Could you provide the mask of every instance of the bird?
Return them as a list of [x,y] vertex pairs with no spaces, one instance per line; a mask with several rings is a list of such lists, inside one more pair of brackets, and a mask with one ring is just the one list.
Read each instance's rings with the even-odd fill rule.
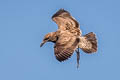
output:
[[84,52],[89,54],[97,52],[97,39],[95,33],[91,32],[85,35],[82,35],[82,31],[80,29],[80,25],[74,17],[72,17],[72,16],[68,11],[63,9],[59,9],[54,15],[53,13],[52,19],[57,25],[58,26],[58,30],[54,32],[51,32],[45,35],[43,40],[41,44],[40,45],[41,48],[46,42],[53,42],[54,44],[54,52],[56,59],[60,62],[62,62],[70,58],[73,54],[75,51],[77,54],[77,68],[79,67],[80,53],[79,49],[82,49]]

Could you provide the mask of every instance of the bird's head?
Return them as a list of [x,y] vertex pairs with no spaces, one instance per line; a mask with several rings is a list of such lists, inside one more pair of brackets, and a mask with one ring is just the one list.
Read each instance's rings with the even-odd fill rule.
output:
[[41,44],[40,45],[41,48],[46,42],[55,42],[57,37],[54,35],[56,35],[55,32],[51,32],[51,33],[46,34]]

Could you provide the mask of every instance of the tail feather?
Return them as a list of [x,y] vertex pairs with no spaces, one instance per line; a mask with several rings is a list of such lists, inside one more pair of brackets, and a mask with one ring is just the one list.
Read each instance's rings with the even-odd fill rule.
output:
[[96,35],[92,32],[89,33],[85,35],[84,36],[84,41],[83,41],[85,46],[81,48],[84,52],[88,53],[92,53],[97,51],[97,40]]

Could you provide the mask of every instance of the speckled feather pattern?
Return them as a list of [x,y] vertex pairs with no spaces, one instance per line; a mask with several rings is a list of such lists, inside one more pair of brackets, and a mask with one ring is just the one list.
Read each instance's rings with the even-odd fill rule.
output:
[[58,30],[55,32],[53,32],[49,33],[45,36],[43,41],[46,42],[46,39],[48,39],[47,42],[50,41],[48,42],[53,42],[55,43],[54,47],[54,51],[56,59],[61,62],[62,61],[66,60],[71,57],[74,52],[78,47],[82,49],[85,53],[92,53],[97,51],[97,42],[96,35],[92,32],[87,34],[83,36],[82,37],[82,32],[81,32],[79,23],[73,18],[69,12],[63,9],[61,9],[55,13],[52,17],[52,19],[58,26]]

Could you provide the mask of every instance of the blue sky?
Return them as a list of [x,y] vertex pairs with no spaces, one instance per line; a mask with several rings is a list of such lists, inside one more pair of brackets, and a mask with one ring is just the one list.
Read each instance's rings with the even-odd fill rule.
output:
[[[120,9],[119,11],[120,5],[119,6],[120,1],[118,0],[58,0],[4,0],[0,0],[0,80],[89,80],[120,80],[120,50],[119,52],[120,46],[119,48],[120,42],[120,35],[119,37],[120,31]],[[59,8],[63,8],[69,11],[76,19],[76,20],[80,22],[83,33],[84,34],[91,32],[95,32],[97,36],[98,40],[98,52],[95,53],[97,54],[85,54],[82,50],[81,52],[80,67],[78,70],[76,67],[76,54],[72,54],[74,55],[68,60],[62,63],[58,62],[55,58],[53,48],[54,44],[52,43],[48,43],[41,48],[39,47],[42,40],[45,34],[49,33],[47,32],[52,32],[57,30],[57,26],[51,19],[51,17]]]

